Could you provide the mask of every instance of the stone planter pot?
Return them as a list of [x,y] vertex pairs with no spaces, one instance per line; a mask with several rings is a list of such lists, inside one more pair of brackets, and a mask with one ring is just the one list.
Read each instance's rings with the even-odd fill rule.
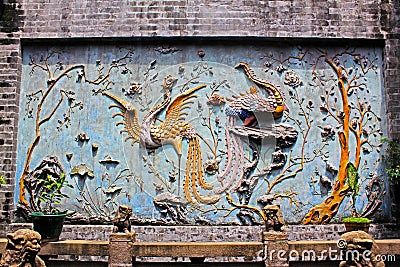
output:
[[366,223],[348,222],[344,222],[345,227],[346,231],[346,232],[355,231],[363,231],[367,233],[369,232],[370,223]]

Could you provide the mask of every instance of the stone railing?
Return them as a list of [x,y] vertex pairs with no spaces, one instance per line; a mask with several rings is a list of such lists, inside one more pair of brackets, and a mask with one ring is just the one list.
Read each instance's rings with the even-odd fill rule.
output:
[[[288,241],[286,234],[274,232],[262,232],[262,241],[201,241],[193,242],[171,241],[137,241],[134,233],[125,234],[123,233],[110,233],[110,240],[64,240],[42,244],[42,248],[39,254],[44,259],[59,255],[88,256],[95,256],[108,258],[108,265],[113,267],[122,266],[132,266],[138,257],[139,261],[143,257],[155,257],[159,258],[170,257],[185,257],[189,258],[194,262],[208,261],[207,258],[219,258],[219,261],[223,261],[233,257],[243,257],[244,261],[248,260],[252,262],[265,262],[267,266],[288,266],[290,261],[315,261],[328,260],[328,251],[338,251],[337,240],[319,240],[297,241]],[[400,239],[386,239],[384,240],[376,240],[382,255],[390,255],[395,256],[400,254]],[[7,240],[4,238],[0,238],[0,249],[3,253]],[[285,251],[285,254],[278,255],[279,251]],[[219,232],[216,227],[215,231]]]

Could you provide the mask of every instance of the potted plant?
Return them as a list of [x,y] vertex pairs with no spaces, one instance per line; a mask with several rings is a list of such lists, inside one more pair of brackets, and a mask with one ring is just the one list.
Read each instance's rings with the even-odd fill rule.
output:
[[343,218],[342,222],[344,223],[346,230],[346,232],[355,231],[359,230],[364,231],[368,233],[371,221],[370,219],[362,217],[346,217],[348,218]]
[[352,215],[351,217],[343,218],[342,222],[345,224],[346,232],[359,230],[364,231],[368,233],[371,221],[370,219],[362,217],[361,218],[356,209],[356,200],[359,193],[359,175],[356,167],[350,162],[348,162],[347,167],[347,184],[349,185],[351,194],[352,201],[352,205],[351,209]]
[[58,240],[62,230],[65,218],[65,217],[73,213],[66,211],[60,211],[58,207],[64,198],[68,198],[68,195],[62,193],[63,186],[72,187],[65,178],[65,174],[61,173],[59,177],[54,177],[49,174],[43,177],[38,179],[38,181],[42,186],[41,190],[38,193],[38,206],[39,211],[29,213],[29,215],[32,219],[33,225],[33,230],[34,230],[40,233],[44,242],[54,241]]
[[387,147],[385,150],[385,154],[383,157],[386,167],[385,169],[387,174],[388,179],[390,183],[390,192],[392,196],[393,201],[395,205],[395,209],[394,211],[397,223],[400,224],[400,144],[399,140],[389,140],[383,137],[382,142],[387,143]]

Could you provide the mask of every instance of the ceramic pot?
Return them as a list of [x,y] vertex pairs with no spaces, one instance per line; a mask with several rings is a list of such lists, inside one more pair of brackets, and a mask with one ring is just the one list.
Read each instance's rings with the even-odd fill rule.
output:
[[42,238],[42,242],[47,242],[60,240],[59,239],[64,223],[65,217],[70,214],[66,212],[54,214],[44,214],[41,212],[33,212],[28,215],[32,218],[33,226],[33,230],[38,232]]

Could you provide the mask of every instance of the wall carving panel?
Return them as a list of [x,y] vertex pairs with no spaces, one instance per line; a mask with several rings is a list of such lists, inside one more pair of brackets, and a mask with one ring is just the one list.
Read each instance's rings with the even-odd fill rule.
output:
[[[40,209],[41,201],[37,196],[44,190],[41,178],[49,175],[57,181],[63,172],[71,186],[64,189],[69,198],[60,206],[77,212],[72,219],[77,223],[99,223],[111,221],[120,205],[132,206],[135,224],[255,225],[267,219],[263,209],[266,205],[279,205],[286,221],[292,223],[325,223],[353,213],[370,217],[384,218],[388,216],[386,185],[380,160],[381,140],[386,130],[382,80],[382,49],[373,47],[293,46],[274,43],[262,45],[234,45],[226,43],[202,45],[158,44],[135,43],[121,47],[114,45],[76,45],[65,47],[24,46],[23,60],[18,147],[16,202],[22,215],[29,211]],[[356,170],[358,194],[347,178]]]

